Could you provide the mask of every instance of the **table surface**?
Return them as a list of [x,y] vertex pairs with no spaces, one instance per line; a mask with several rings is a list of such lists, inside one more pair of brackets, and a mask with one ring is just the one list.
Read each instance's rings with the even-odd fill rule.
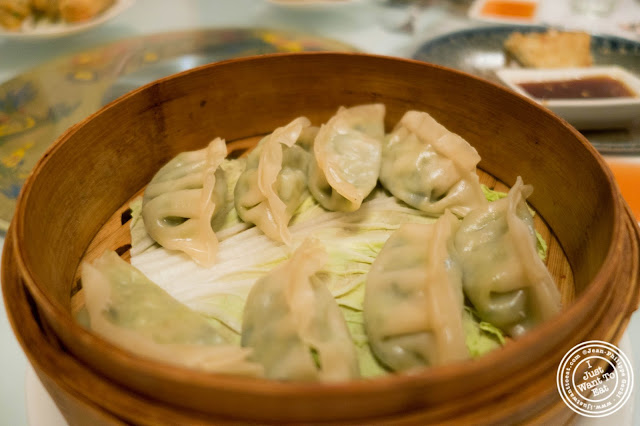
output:
[[[363,51],[371,53],[408,57],[425,41],[444,33],[485,24],[467,18],[458,0],[445,5],[441,2],[433,1],[434,6],[421,11],[415,21],[415,30],[412,34],[396,30],[409,17],[407,8],[390,7],[381,0],[366,0],[353,5],[329,7],[323,10],[308,10],[279,7],[262,0],[180,0],[137,0],[131,8],[112,20],[87,32],[64,38],[30,41],[0,40],[0,83],[57,57],[85,50],[114,41],[153,33],[210,28],[266,28],[299,31],[335,39],[350,44]],[[25,373],[27,369],[27,360],[15,338],[7,319],[4,304],[0,305],[0,424],[20,426],[27,424],[25,401]],[[543,22],[613,34],[640,40],[640,36],[620,31],[618,23],[640,21],[640,3],[636,0],[618,0],[616,10],[606,18],[595,18],[572,16],[567,1],[541,0]],[[640,314],[636,313],[632,317],[628,331],[630,337],[634,366],[640,366]],[[640,392],[635,392],[635,408],[640,407]],[[640,424],[640,414],[635,409],[633,424]],[[640,162],[640,157],[627,157],[625,161]],[[0,233],[0,246],[5,242]]]

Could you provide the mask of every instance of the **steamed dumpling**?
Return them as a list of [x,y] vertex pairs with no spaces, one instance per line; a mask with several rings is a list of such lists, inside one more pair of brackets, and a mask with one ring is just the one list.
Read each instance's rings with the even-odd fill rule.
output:
[[114,252],[108,250],[92,264],[82,263],[81,272],[86,307],[90,320],[90,328],[107,340],[138,355],[177,365],[213,372],[254,376],[261,376],[263,372],[262,366],[247,360],[250,350],[229,344],[227,338],[204,317],[177,301],[133,266],[123,260]]
[[550,318],[560,311],[561,307],[560,295],[552,277],[537,253],[535,231],[532,216],[525,201],[534,189],[529,185],[524,185],[519,176],[516,182],[509,192],[507,197],[491,203],[485,207],[471,212],[463,220],[456,236],[455,245],[461,257],[464,274],[464,291],[482,319],[500,328],[512,336],[521,335],[536,325]]
[[223,139],[216,138],[205,148],[200,150],[180,153],[158,171],[145,190],[143,199],[142,214],[145,227],[149,235],[158,243],[167,249],[182,251],[202,266],[211,266],[215,261],[218,244],[218,240],[212,227],[211,223],[215,215],[226,202],[227,188],[223,171],[219,167],[228,153]]
[[309,188],[313,196],[324,208],[334,211],[353,211],[358,209],[363,201],[371,192],[377,184],[382,156],[382,142],[384,138],[384,124],[385,106],[381,104],[371,104],[347,108],[341,107],[336,114],[326,124],[322,125],[315,138],[313,147],[315,160],[311,161],[309,172]]
[[425,112],[407,111],[393,131],[387,138],[383,150],[383,159],[380,174],[380,180],[383,186],[395,196],[410,205],[431,215],[438,216],[448,209],[460,217],[464,216],[473,209],[485,206],[487,202],[483,194],[476,171],[480,157],[475,149],[463,138],[449,131]]
[[237,213],[244,222],[253,223],[271,239],[289,244],[291,240],[288,224],[295,211],[308,195],[307,184],[307,170],[310,154],[295,143],[310,124],[308,118],[300,117],[283,127],[277,129],[261,141],[248,157],[246,169],[240,176],[234,191],[234,201]]
[[463,324],[464,298],[462,288],[462,272],[454,247],[454,236],[459,224],[458,218],[449,211],[432,224],[405,224],[391,235],[374,262],[367,276],[364,301],[364,317],[366,330],[372,350],[380,361],[396,372],[427,366],[434,366],[465,359],[470,357],[466,344]]
[[345,321],[335,300],[323,281],[321,271],[328,259],[327,253],[318,240],[308,239],[296,250],[288,261],[257,281],[250,292],[245,305],[242,329],[242,345],[253,349],[252,359],[265,367],[265,376],[271,379],[327,382],[344,381],[360,377],[356,350]]

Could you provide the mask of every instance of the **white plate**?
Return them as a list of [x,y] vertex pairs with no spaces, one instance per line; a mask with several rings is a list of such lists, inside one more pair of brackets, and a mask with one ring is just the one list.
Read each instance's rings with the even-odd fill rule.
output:
[[20,40],[36,40],[63,37],[86,31],[103,24],[112,19],[133,5],[136,0],[115,0],[113,5],[93,19],[87,21],[75,23],[67,23],[63,21],[58,22],[42,21],[31,29],[28,22],[23,23],[23,28],[19,31],[9,31],[0,27],[0,38]]
[[486,3],[491,2],[496,0],[475,0],[468,10],[468,16],[473,19],[487,22],[522,25],[535,25],[539,23],[539,18],[541,5],[539,0],[508,0],[509,2],[518,3],[532,3],[536,5],[536,9],[533,16],[529,18],[522,18],[482,13],[482,10]]
[[[640,118],[640,78],[620,67],[614,66],[598,67],[555,69],[503,69],[496,72],[497,76],[511,89],[518,93],[534,100],[562,117],[579,130],[629,127],[635,119]],[[517,83],[567,80],[604,75],[622,81],[635,93],[636,97],[624,98],[578,99],[549,99],[545,100],[534,98],[522,89]]]

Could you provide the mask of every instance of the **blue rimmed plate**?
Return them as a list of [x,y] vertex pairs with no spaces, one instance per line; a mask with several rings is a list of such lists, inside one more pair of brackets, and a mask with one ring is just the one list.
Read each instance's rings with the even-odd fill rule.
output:
[[[526,33],[547,31],[548,27],[538,26],[502,26],[480,27],[446,34],[427,41],[421,45],[413,55],[414,59],[437,64],[456,69],[484,78],[499,84],[503,84],[496,74],[498,70],[517,65],[510,60],[503,48],[503,43],[512,32]],[[640,77],[640,43],[631,40],[613,36],[594,34],[591,39],[591,50],[594,60],[594,66],[617,65]],[[631,127],[623,129],[591,131],[583,133],[601,153],[640,154],[640,117]]]

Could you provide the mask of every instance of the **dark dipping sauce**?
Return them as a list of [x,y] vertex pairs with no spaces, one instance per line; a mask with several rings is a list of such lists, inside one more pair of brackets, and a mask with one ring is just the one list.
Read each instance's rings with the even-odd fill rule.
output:
[[536,98],[543,99],[598,99],[607,98],[638,97],[627,85],[622,82],[609,76],[595,76],[577,79],[539,82],[526,82],[517,84],[530,95]]

